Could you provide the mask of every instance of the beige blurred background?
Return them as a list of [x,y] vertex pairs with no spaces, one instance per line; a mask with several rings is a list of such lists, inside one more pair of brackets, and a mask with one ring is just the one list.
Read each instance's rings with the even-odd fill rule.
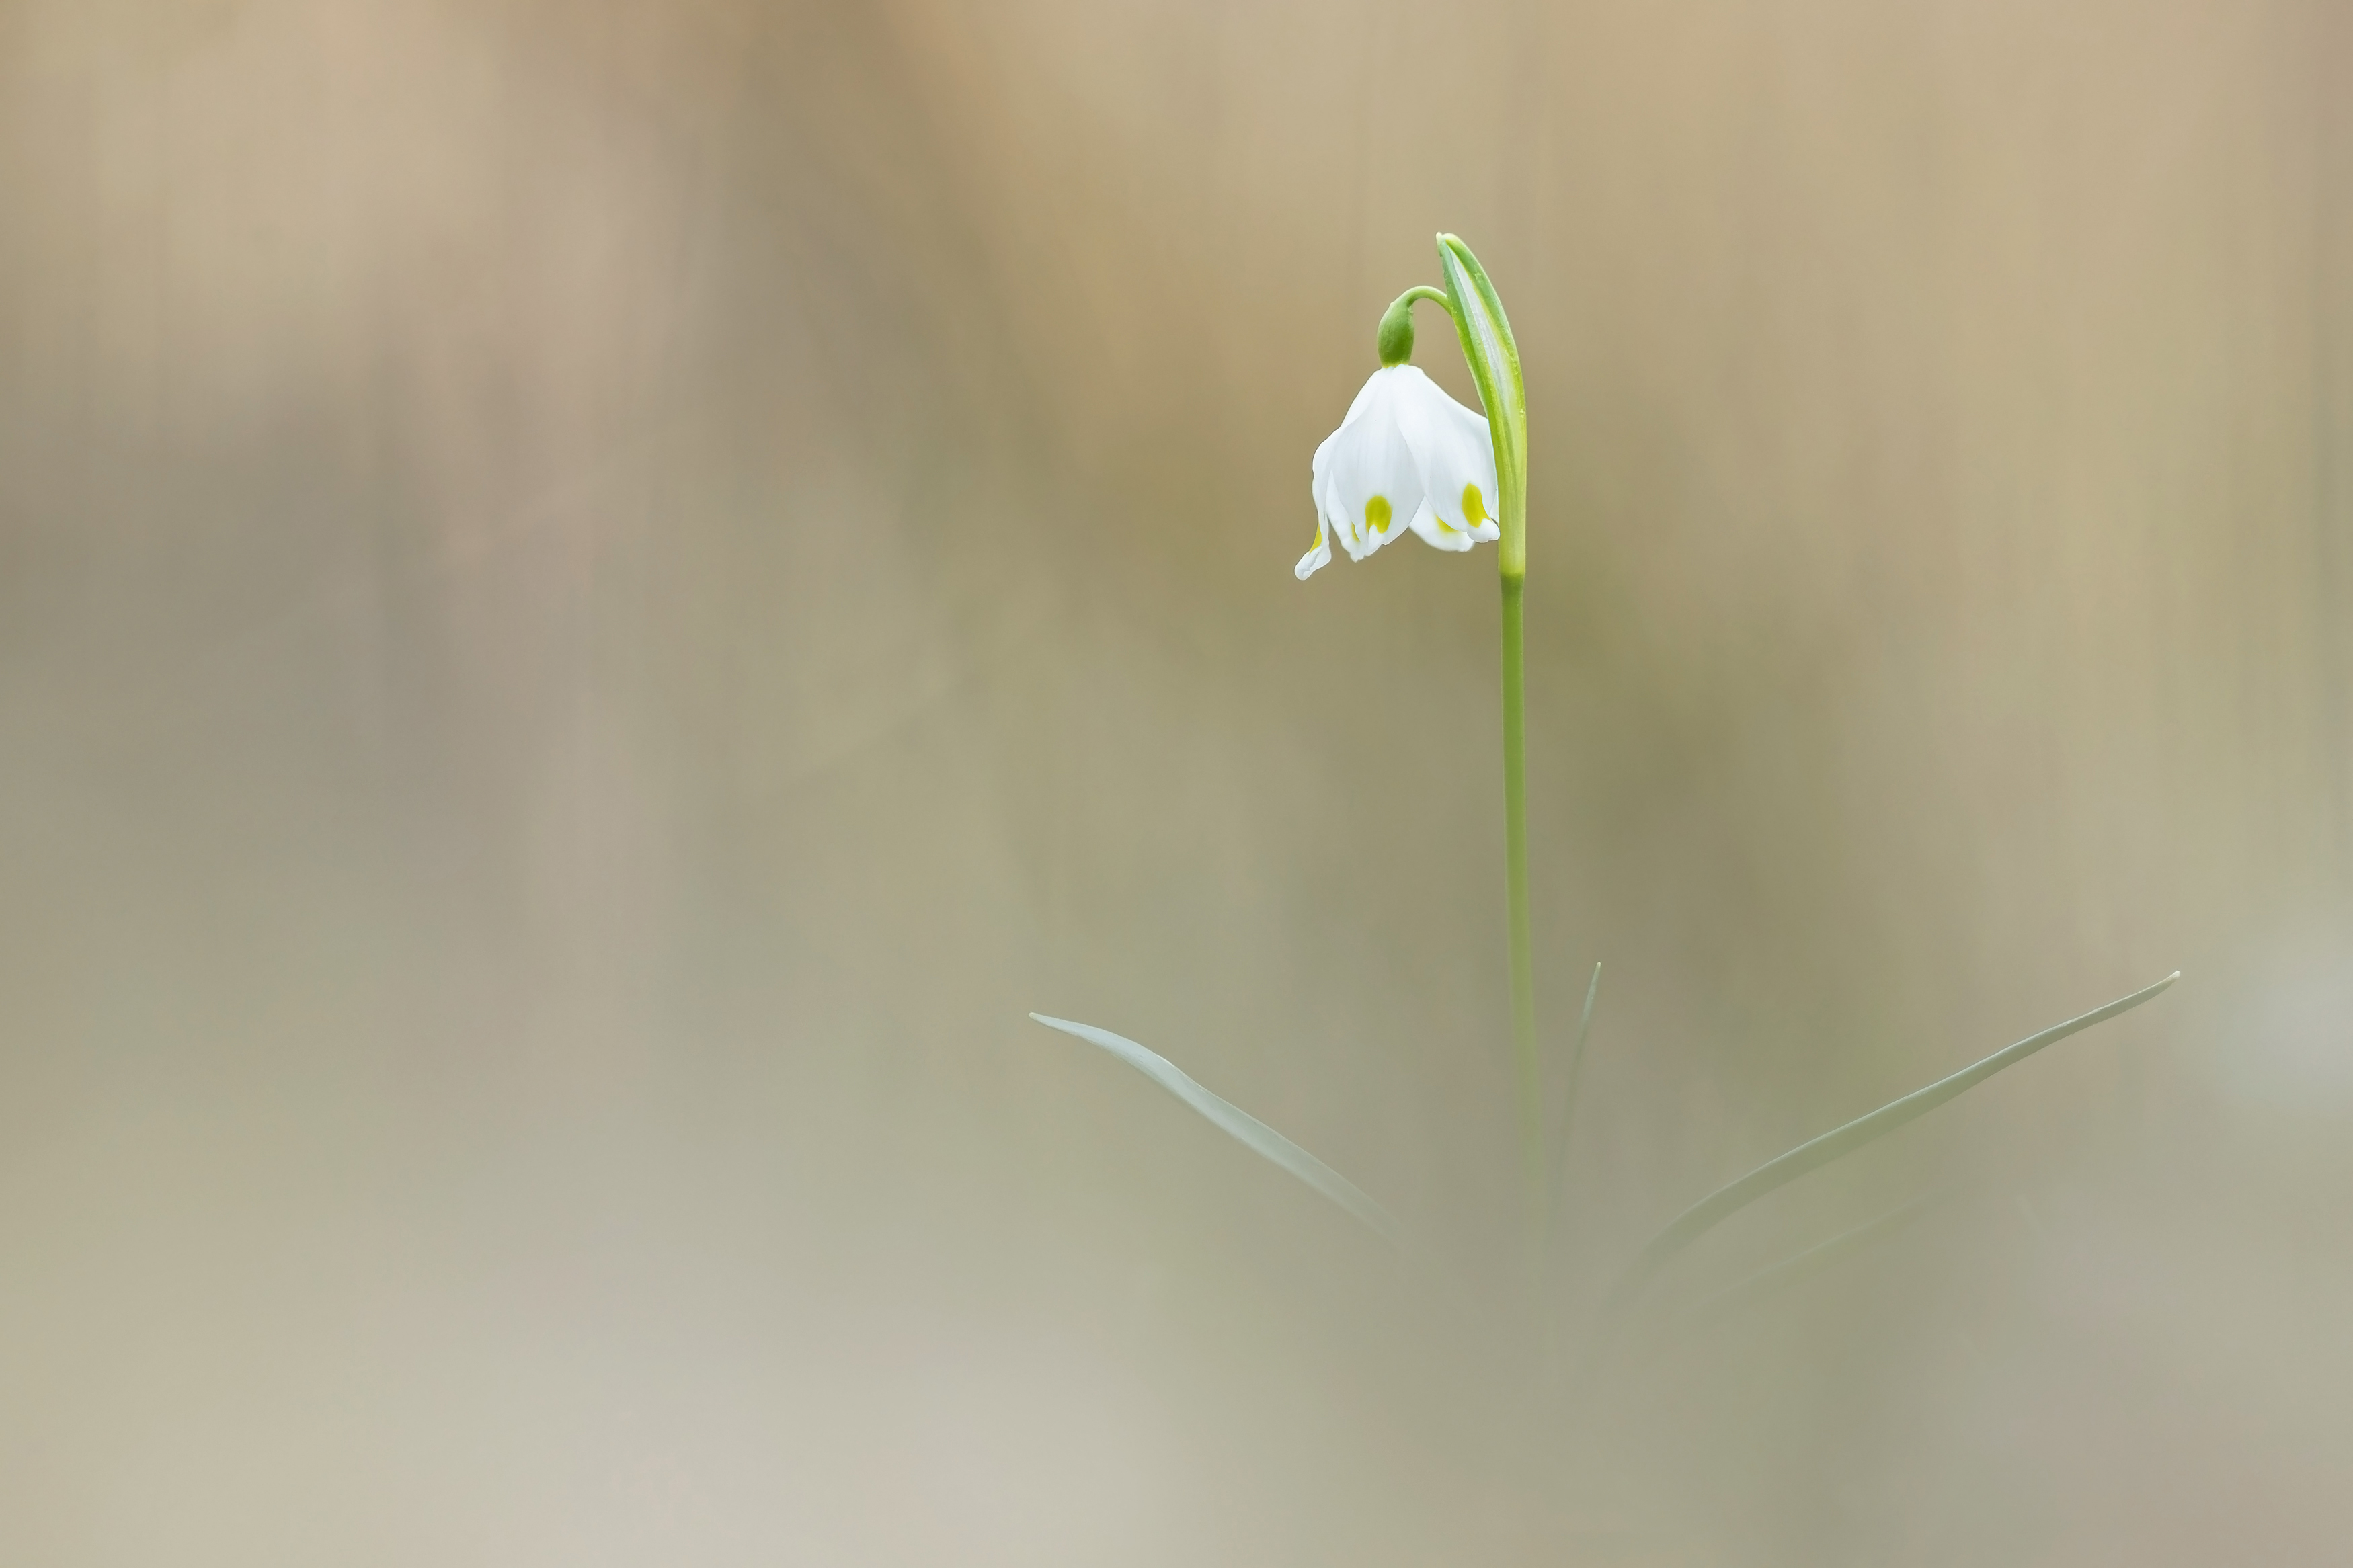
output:
[[[28,1564],[2190,1564],[2346,1562],[2353,1367],[2353,15],[2326,0],[1600,0],[1452,6],[882,0],[873,4],[6,0],[0,47],[0,1559]],[[1557,1262],[1537,1307],[1518,1266],[1504,1037],[1493,571],[1409,544],[1298,584],[1310,454],[1368,371],[1380,307],[1434,271],[1433,230],[1465,234],[1503,289],[1526,354],[1533,413],[1531,759],[1542,1023],[1558,1050],[1594,961],[1606,963]],[[2177,989],[1739,1217],[1661,1283],[1655,1321],[1753,1267],[1936,1188],[1951,1196],[1885,1243],[1577,1390],[1542,1374],[1617,1263],[1681,1205],[1778,1149],[2178,966]],[[1133,1034],[1319,1152],[1395,1209],[1417,1240],[1400,1260],[1115,1063],[1024,1019],[1032,1007]],[[1442,324],[1424,313],[1421,363],[1470,395]]]

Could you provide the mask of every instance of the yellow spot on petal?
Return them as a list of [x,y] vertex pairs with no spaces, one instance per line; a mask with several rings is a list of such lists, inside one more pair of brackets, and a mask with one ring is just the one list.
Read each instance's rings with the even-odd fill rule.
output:
[[1384,535],[1392,519],[1392,509],[1386,498],[1376,495],[1366,502],[1365,510],[1366,521],[1368,529],[1375,535]]
[[1441,517],[1437,517],[1433,512],[1433,520],[1442,534],[1451,536],[1460,531],[1448,522]]
[[1462,510],[1471,528],[1474,529],[1489,520],[1479,487],[1472,483],[1465,485],[1461,498]]

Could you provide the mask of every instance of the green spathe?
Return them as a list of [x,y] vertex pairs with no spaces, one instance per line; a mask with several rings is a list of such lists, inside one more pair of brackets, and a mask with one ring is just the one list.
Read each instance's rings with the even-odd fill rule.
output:
[[1456,236],[1440,233],[1437,242],[1451,313],[1454,318],[1462,351],[1476,383],[1490,422],[1501,495],[1499,565],[1505,578],[1525,575],[1526,410],[1525,384],[1517,345],[1495,289],[1472,251]]

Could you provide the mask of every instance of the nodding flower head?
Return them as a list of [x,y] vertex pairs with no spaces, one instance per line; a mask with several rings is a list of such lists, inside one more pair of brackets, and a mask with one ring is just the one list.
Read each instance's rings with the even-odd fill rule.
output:
[[[1410,363],[1388,363],[1375,372],[1353,402],[1340,427],[1315,450],[1312,473],[1318,523],[1314,545],[1294,567],[1303,581],[1332,559],[1331,540],[1335,535],[1352,560],[1362,560],[1409,529],[1435,548],[1456,552],[1498,538],[1496,468],[1488,420],[1461,405]],[[1385,335],[1384,359],[1391,346]]]

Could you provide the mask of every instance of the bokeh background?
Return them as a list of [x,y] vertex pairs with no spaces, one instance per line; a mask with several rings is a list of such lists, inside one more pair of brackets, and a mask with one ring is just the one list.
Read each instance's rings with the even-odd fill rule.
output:
[[[0,1557],[29,1564],[2326,1563],[2347,1560],[2353,1352],[2353,14],[2327,0],[1593,0],[1486,5],[662,0],[6,0],[0,56]],[[1470,238],[1513,311],[1533,400],[1531,757],[1541,1019],[1556,1068],[1592,963],[1606,964],[1556,1247],[1539,1282],[1521,1266],[1504,1017],[1493,561],[1398,547],[1301,584],[1309,456],[1369,370],[1380,308],[1435,271],[1438,228]],[[1682,1205],[1786,1145],[2179,966],[2176,990],[1740,1216],[1660,1283],[1641,1351],[1587,1384],[1564,1374],[1614,1267]],[[1397,1257],[1112,1060],[1025,1020],[1033,1007],[1132,1034],[1327,1157],[1395,1210],[1415,1240]],[[1946,1196],[1881,1243],[1735,1313],[1684,1311],[1727,1279],[1927,1192]],[[1471,396],[1442,322],[1424,313],[1421,363]]]

